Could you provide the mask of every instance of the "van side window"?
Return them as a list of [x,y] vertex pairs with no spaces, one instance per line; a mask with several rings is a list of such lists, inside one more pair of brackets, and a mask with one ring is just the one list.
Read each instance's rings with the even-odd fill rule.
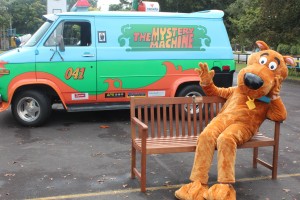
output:
[[55,46],[59,44],[59,41],[62,37],[63,23],[60,23],[52,33],[48,39],[45,44],[45,46]]
[[65,46],[90,46],[91,44],[91,26],[89,22],[72,22],[66,21],[68,22],[64,22],[60,23],[50,36],[47,41],[46,40],[45,46],[54,46],[59,44],[60,38],[62,38]]

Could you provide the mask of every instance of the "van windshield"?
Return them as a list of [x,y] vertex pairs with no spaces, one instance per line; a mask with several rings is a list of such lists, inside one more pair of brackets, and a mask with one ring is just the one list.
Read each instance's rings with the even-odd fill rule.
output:
[[52,23],[52,21],[46,21],[35,33],[25,44],[24,46],[27,47],[31,47],[37,44],[37,43],[45,33],[51,25]]

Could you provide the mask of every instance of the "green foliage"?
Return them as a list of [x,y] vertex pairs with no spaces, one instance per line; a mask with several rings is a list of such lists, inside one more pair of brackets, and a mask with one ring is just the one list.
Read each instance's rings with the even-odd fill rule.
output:
[[17,33],[21,34],[34,33],[40,26],[43,22],[42,15],[46,14],[46,0],[41,1],[39,0],[24,0],[22,1],[12,1],[12,2],[8,7],[9,13],[11,13],[12,21],[12,26],[17,29]]
[[299,69],[295,68],[289,68],[288,71],[288,78],[293,80],[297,80],[300,81],[300,69],[298,68]]
[[[0,0],[0,28],[6,29],[12,26],[12,28],[16,28],[17,34],[25,34],[29,33],[33,34],[41,25],[44,21],[41,17],[46,14],[46,10],[47,0]],[[69,9],[78,1],[76,0],[67,0],[67,2]],[[97,0],[89,0],[91,7],[96,8],[97,6]]]
[[293,55],[300,55],[300,45],[293,45],[291,48],[290,53]]
[[0,0],[0,28],[8,28],[10,24],[10,19],[13,17],[10,14],[9,9],[10,5],[12,2],[12,0]]
[[290,52],[292,55],[296,55],[298,51],[297,50],[297,46],[293,45],[290,50]]
[[215,9],[224,10],[231,3],[235,1],[233,0],[225,0],[221,1],[217,0],[205,0],[207,1],[191,0],[180,1],[178,0],[152,0],[150,1],[158,2],[160,5],[160,10],[163,12],[179,12],[183,13],[198,12],[196,11]]
[[[300,42],[299,34],[300,30],[300,23],[298,22],[300,18],[300,5],[299,0],[290,0],[286,1],[282,0],[210,0],[203,1],[195,0],[187,0],[183,1],[175,0],[151,0],[160,4],[160,10],[163,12],[180,12],[189,13],[204,10],[217,9],[225,11],[224,21],[228,31],[230,39],[233,44],[238,44],[243,47],[247,47],[254,48],[254,42],[257,40],[264,40],[272,47],[276,47],[280,44],[286,44],[290,46],[288,52],[285,47],[283,50],[292,54],[300,54],[299,48]],[[0,28],[9,28],[11,19],[12,24],[12,28],[16,28],[17,33],[34,33],[43,21],[41,16],[46,14],[46,10],[47,0],[0,0]],[[131,10],[131,1],[127,0],[120,0],[120,4],[111,5],[109,10]],[[88,0],[92,7],[88,10],[96,10],[97,4],[97,0]],[[67,0],[68,11],[78,0]]]
[[290,45],[284,44],[279,44],[277,48],[277,51],[280,53],[285,55],[290,54],[290,49],[291,49]]
[[113,4],[109,5],[109,11],[121,11],[123,8],[121,4]]
[[109,11],[126,11],[131,10],[131,2],[130,2],[127,0],[120,0],[120,3],[118,4],[113,4],[109,5]]
[[257,40],[263,40],[267,42],[270,46],[276,47],[279,43],[286,44],[292,44],[290,43],[300,44],[299,38],[297,34],[300,30],[300,24],[298,21],[300,17],[300,7],[299,0],[291,0],[287,1],[279,0],[237,0],[225,10],[230,14],[229,22],[232,26],[228,29],[232,34],[233,32],[232,39],[234,38],[241,44],[245,43],[249,43],[249,40],[253,44]]
[[263,26],[261,21],[261,13],[260,0],[237,0],[229,6],[226,11],[229,15],[228,19],[231,25],[232,26],[228,27],[228,28],[232,35],[232,39],[235,39],[235,41],[242,46],[251,46],[254,41],[258,40],[261,34],[259,33],[263,32]]
[[281,0],[262,0],[262,7],[265,8],[262,14],[263,20],[267,31],[272,33],[268,39],[273,45],[281,43],[285,44],[289,44],[297,42],[298,38],[297,34],[300,30],[300,25],[299,21],[300,15],[300,9],[299,0],[291,0],[287,1]]

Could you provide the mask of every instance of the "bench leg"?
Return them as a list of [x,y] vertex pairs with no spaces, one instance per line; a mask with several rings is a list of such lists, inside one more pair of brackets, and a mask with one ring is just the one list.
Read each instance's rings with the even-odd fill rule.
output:
[[135,177],[134,169],[136,168],[136,150],[133,146],[132,144],[131,155],[131,178],[134,179]]
[[277,175],[278,163],[278,151],[279,149],[278,144],[276,145],[274,145],[273,150],[273,156],[272,171],[272,179],[277,179]]
[[254,147],[256,148],[253,148],[253,168],[257,168],[257,164],[258,152],[258,147]]
[[141,192],[146,192],[146,156],[147,156],[145,152],[141,152]]

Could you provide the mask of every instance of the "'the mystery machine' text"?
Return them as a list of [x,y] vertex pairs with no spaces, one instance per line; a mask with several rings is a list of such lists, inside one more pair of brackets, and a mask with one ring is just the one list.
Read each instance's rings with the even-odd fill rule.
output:
[[154,27],[151,32],[135,32],[134,35],[134,41],[137,42],[150,42],[150,48],[193,48],[194,28],[175,28],[177,27],[169,28],[160,28]]

